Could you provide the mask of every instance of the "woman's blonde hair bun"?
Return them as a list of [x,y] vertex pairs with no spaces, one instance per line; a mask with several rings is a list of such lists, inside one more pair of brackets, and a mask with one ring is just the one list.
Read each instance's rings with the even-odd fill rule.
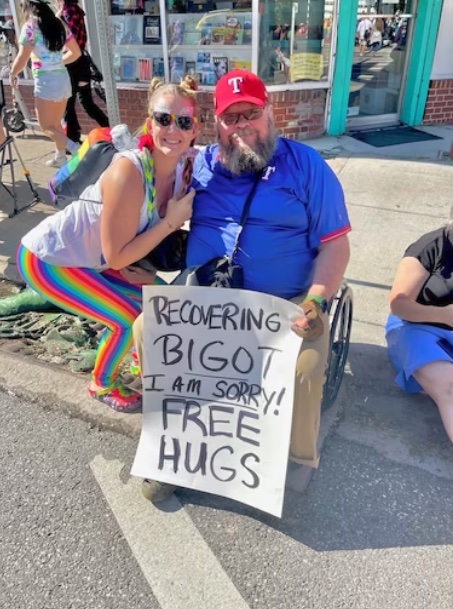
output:
[[192,91],[194,92],[198,91],[198,83],[197,81],[192,75],[186,74],[184,78],[182,79],[181,84],[180,86],[184,89],[188,91]]
[[152,94],[158,89],[164,86],[165,86],[165,84],[164,80],[158,77],[153,77],[151,81],[150,80],[149,88],[148,90],[150,95],[154,95]]

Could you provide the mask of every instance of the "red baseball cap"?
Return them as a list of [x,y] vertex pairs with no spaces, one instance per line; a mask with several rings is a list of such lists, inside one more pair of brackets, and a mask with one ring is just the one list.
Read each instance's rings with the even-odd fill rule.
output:
[[239,102],[248,102],[256,105],[262,108],[265,106],[268,100],[268,94],[264,82],[256,75],[249,71],[241,69],[236,69],[227,73],[218,81],[215,91],[215,109],[216,116],[223,114],[228,107]]

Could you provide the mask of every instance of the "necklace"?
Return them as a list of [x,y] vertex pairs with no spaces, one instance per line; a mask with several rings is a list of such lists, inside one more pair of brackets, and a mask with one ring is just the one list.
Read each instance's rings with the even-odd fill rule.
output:
[[142,155],[143,167],[147,193],[147,213],[149,222],[151,223],[154,214],[156,197],[155,174],[154,159],[151,153],[147,148],[143,148]]

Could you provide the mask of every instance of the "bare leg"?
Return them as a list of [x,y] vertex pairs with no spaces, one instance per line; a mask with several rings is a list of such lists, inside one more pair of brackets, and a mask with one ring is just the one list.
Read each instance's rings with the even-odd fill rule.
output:
[[422,367],[412,374],[425,391],[434,401],[438,407],[448,437],[453,443],[453,364],[446,361],[436,361]]
[[66,150],[68,139],[62,128],[61,124],[66,108],[67,100],[63,100],[57,102],[36,98],[35,102],[37,118],[40,126],[45,134],[56,143],[56,148],[59,152],[63,152]]

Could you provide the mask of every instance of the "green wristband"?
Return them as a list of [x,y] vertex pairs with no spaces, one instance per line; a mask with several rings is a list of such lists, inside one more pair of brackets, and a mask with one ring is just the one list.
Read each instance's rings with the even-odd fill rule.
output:
[[328,303],[326,299],[322,296],[308,293],[303,301],[312,300],[318,303],[320,306],[323,312],[326,312]]

